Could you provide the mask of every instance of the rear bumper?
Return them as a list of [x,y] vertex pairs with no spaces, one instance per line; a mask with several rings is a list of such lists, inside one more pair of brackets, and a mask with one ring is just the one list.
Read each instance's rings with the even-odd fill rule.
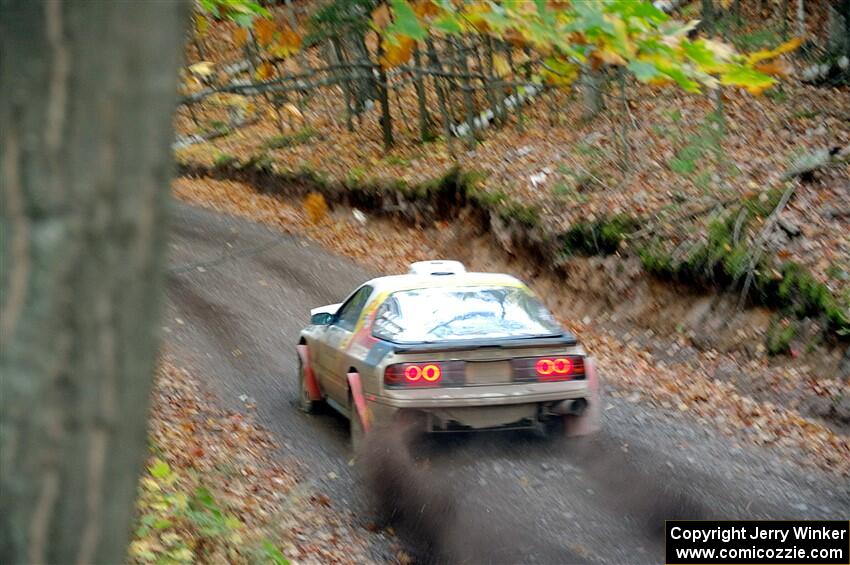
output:
[[391,393],[369,401],[369,408],[377,421],[390,421],[400,413],[416,413],[422,417],[426,431],[437,431],[453,429],[489,429],[503,427],[530,427],[540,420],[558,416],[555,411],[560,402],[576,399],[587,399],[591,393],[587,381],[574,382],[546,383],[396,391],[385,391]]
[[450,387],[433,389],[403,390],[386,390],[379,396],[374,399],[374,403],[396,408],[437,408],[501,406],[501,405],[542,403],[587,397],[591,388],[587,380],[579,381],[460,387]]

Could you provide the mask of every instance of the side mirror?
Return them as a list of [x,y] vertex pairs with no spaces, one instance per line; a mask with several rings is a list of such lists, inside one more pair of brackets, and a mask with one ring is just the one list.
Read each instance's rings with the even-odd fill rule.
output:
[[328,325],[332,323],[335,315],[324,312],[320,312],[312,315],[310,321],[311,325]]

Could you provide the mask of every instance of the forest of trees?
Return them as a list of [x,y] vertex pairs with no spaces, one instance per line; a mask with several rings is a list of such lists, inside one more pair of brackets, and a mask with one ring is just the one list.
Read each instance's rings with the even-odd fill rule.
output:
[[447,2],[397,0],[385,3],[372,0],[332,1],[308,15],[293,2],[273,14],[254,2],[234,4],[212,0],[200,3],[193,43],[201,60],[210,20],[225,18],[236,22],[232,37],[245,53],[242,62],[217,71],[204,61],[192,67],[197,86],[186,83],[188,92],[183,101],[191,117],[197,120],[194,106],[212,98],[231,108],[232,125],[239,125],[245,95],[272,106],[281,129],[303,118],[306,105],[339,105],[351,130],[366,109],[378,104],[384,147],[393,146],[393,125],[399,119],[408,120],[401,97],[416,97],[419,138],[425,142],[437,136],[464,138],[469,146],[490,122],[503,123],[510,112],[521,116],[523,104],[546,89],[580,87],[589,119],[602,109],[607,85],[621,83],[628,77],[654,84],[674,83],[688,92],[710,91],[720,87],[742,87],[759,95],[791,70],[775,58],[793,50],[807,62],[799,73],[807,81],[835,84],[847,83],[849,73],[848,1],[835,1],[827,6],[826,33],[816,37],[807,29],[805,1],[778,3],[772,10],[777,38],[784,42],[769,48],[740,45],[734,38],[742,9],[740,1],[704,0],[690,22],[678,22],[667,14],[681,2],[646,2],[568,3],[551,8],[545,3],[464,4],[459,8]]

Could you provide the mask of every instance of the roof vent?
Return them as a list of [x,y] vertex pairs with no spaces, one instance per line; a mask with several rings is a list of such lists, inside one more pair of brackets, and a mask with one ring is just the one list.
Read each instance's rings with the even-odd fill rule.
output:
[[433,261],[423,261],[412,263],[409,267],[409,274],[422,275],[432,275],[436,276],[443,275],[454,275],[467,272],[462,262],[446,260],[435,260]]

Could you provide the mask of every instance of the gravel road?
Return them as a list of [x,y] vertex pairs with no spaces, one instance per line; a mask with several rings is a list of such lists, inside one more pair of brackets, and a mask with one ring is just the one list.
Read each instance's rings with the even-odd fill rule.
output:
[[[607,394],[603,411],[603,431],[592,439],[541,441],[519,432],[442,436],[429,441],[417,451],[418,468],[427,470],[429,480],[452,494],[456,512],[440,517],[453,539],[447,560],[501,563],[662,563],[664,518],[850,518],[850,486],[845,478],[790,463],[780,450],[749,445],[689,421],[686,415]],[[297,391],[295,342],[311,307],[336,302],[372,274],[362,266],[329,252],[308,241],[285,235],[258,224],[175,202],[168,280],[168,302],[162,324],[167,351],[178,363],[199,375],[228,408],[246,411],[246,403],[255,403],[257,419],[277,437],[283,461],[297,466],[340,512],[354,512],[354,520],[365,526],[371,521],[366,507],[370,494],[360,487],[350,452],[346,420],[329,412],[308,417],[292,405]],[[391,535],[374,533],[374,560],[393,559]]]

